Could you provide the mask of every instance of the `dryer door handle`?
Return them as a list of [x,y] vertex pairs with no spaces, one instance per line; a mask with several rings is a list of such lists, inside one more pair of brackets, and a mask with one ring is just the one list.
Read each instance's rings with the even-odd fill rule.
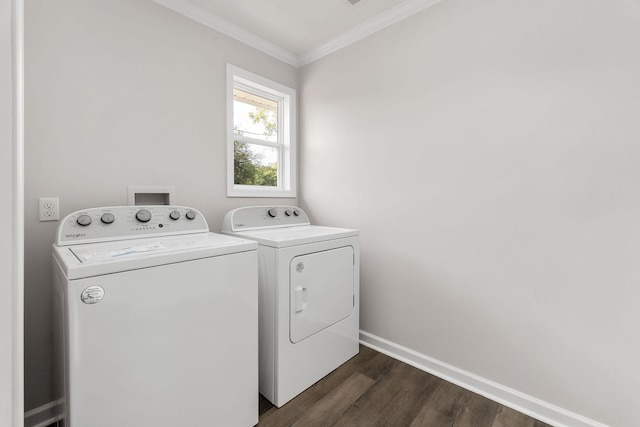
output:
[[295,287],[295,312],[298,313],[302,312],[308,305],[308,291],[306,287]]

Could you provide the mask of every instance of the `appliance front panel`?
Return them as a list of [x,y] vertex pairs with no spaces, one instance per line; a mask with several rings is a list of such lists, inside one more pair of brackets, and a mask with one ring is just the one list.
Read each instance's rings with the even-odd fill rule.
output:
[[[261,388],[261,393],[276,406],[280,407],[358,353],[359,349],[359,266],[360,250],[359,237],[355,236],[348,238],[331,240],[305,245],[276,249],[274,281],[263,285],[274,287],[275,299],[273,308],[275,315],[275,335],[270,338],[275,340],[273,373],[274,371],[273,383]],[[296,257],[328,251],[351,246],[355,260],[353,274],[353,296],[355,303],[350,316],[296,343],[292,343],[290,337],[290,312],[291,290],[290,269],[292,261]],[[273,394],[268,395],[263,392],[273,388]],[[259,251],[266,249],[261,245]],[[260,358],[265,355],[261,352]]]
[[175,425],[253,425],[257,422],[258,388],[258,313],[257,270],[257,250],[241,253],[69,281],[66,299],[69,372],[67,426],[80,427]]
[[346,318],[352,314],[355,300],[354,291],[354,278],[355,264],[354,248],[349,246],[297,256],[291,260],[289,271],[290,283],[290,341],[295,344],[315,334]]

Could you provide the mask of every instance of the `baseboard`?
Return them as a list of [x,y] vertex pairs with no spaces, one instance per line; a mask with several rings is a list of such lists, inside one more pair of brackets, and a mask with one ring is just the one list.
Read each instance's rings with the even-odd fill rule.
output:
[[364,331],[360,331],[360,343],[366,346],[466,389],[546,423],[558,427],[608,427],[603,424],[551,404],[458,368],[412,350]]
[[24,418],[24,427],[46,427],[58,421],[59,417],[59,409],[61,402],[59,401],[54,401],[31,410],[25,413]]

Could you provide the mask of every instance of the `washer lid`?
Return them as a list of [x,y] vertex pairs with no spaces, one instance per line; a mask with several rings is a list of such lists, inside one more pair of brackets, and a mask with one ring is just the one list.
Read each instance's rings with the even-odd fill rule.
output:
[[243,252],[257,249],[257,242],[224,235],[206,232],[202,233],[154,238],[146,238],[67,246],[54,246],[54,255],[68,279],[74,279],[112,273],[173,263]]
[[232,233],[236,236],[257,241],[260,245],[281,248],[312,243],[350,237],[359,235],[359,230],[309,225],[305,226],[277,228],[239,232]]

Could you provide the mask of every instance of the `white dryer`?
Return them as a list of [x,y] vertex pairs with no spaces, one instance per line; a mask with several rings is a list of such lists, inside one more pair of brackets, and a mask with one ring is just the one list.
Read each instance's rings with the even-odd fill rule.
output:
[[150,426],[254,426],[258,421],[258,348],[257,243],[252,241],[211,233],[202,214],[191,208],[163,206],[139,207],[126,206],[88,209],[70,214],[60,223],[53,248],[55,299],[56,387],[65,427]]
[[256,206],[241,208],[228,212],[224,219],[222,229],[223,233],[257,241],[259,245],[259,361],[260,393],[279,408],[359,352],[359,234],[357,230],[311,225],[307,215],[301,208],[290,206]]

